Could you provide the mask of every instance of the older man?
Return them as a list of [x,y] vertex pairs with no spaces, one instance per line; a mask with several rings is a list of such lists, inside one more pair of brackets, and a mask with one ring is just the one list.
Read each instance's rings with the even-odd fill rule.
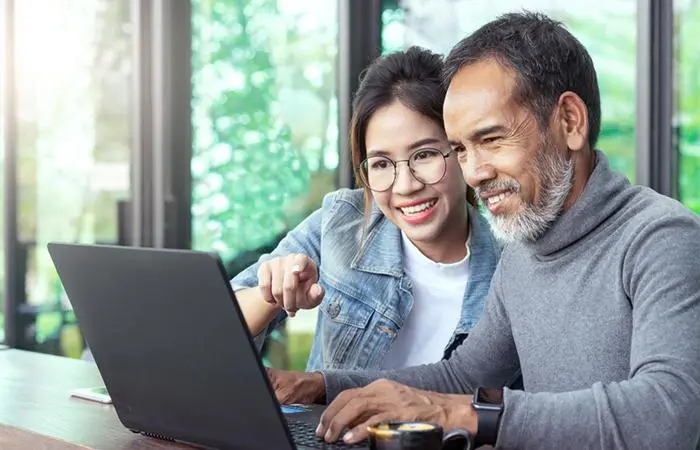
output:
[[[270,372],[281,401],[332,400],[319,425],[318,434],[334,441],[347,426],[346,441],[354,442],[365,438],[367,424],[388,420],[415,419],[439,422],[446,428],[464,428],[476,435],[479,443],[519,449],[610,448],[700,449],[700,220],[676,201],[636,185],[610,170],[606,156],[595,148],[600,128],[600,98],[595,70],[587,50],[561,25],[541,14],[508,14],[482,27],[457,45],[446,59],[448,92],[444,107],[446,130],[461,163],[466,181],[477,190],[497,235],[509,242],[495,274],[483,318],[451,359],[435,364],[388,372],[332,372],[308,374]],[[500,388],[521,371],[525,391]]]

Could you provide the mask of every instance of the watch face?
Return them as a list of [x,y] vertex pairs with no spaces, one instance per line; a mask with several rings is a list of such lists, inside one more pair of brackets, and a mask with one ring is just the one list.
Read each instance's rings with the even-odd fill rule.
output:
[[478,388],[476,392],[476,400],[479,404],[486,405],[499,405],[499,406],[503,404],[503,390],[498,388]]

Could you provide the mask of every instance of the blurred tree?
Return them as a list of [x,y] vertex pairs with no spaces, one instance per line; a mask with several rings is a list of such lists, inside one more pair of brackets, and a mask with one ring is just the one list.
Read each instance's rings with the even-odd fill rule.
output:
[[[636,178],[635,148],[636,106],[636,51],[637,47],[636,36],[636,21],[633,16],[624,15],[581,18],[568,14],[563,16],[563,21],[571,32],[581,41],[593,58],[597,73],[601,98],[601,109],[602,115],[600,136],[597,145],[608,157],[612,168],[623,173],[634,183]],[[601,35],[600,29],[605,29],[605,34]],[[606,25],[614,22],[614,27]]]
[[676,95],[678,112],[675,122],[680,153],[679,158],[679,192],[681,200],[696,213],[700,214],[700,55],[696,44],[700,38],[700,1],[694,0],[687,3],[686,8],[676,11],[675,26]]
[[[194,138],[192,168],[193,184],[192,210],[193,246],[198,248],[218,251],[227,261],[231,276],[256,260],[260,254],[274,248],[284,234],[308,214],[308,198],[311,170],[318,170],[326,145],[327,121],[316,124],[306,107],[321,104],[320,118],[327,116],[328,94],[325,78],[318,87],[304,79],[304,70],[310,69],[316,74],[325,72],[317,70],[302,47],[294,47],[300,52],[290,51],[288,41],[300,42],[293,27],[281,20],[276,0],[193,0],[193,106]],[[281,327],[267,339],[263,353],[264,364],[287,369],[289,365],[285,327]],[[293,89],[300,82],[304,82],[305,90]]]
[[289,127],[277,119],[278,104],[275,85],[276,70],[272,63],[268,39],[268,27],[277,14],[276,0],[193,0],[193,68],[194,86],[193,115],[196,122],[192,164],[193,184],[193,239],[195,247],[213,249],[230,258],[240,252],[267,244],[282,232],[294,225],[287,222],[284,208],[286,201],[306,192],[309,180],[309,171],[306,161],[292,145]]

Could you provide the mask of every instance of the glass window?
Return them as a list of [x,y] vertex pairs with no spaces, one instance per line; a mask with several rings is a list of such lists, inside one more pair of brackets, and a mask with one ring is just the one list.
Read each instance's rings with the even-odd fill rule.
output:
[[[230,0],[216,2],[193,0],[193,116],[194,142],[192,165],[192,212],[193,248],[219,251],[232,276],[257,260],[260,255],[273,249],[283,236],[320,205],[324,194],[334,189],[338,157],[338,121],[336,83],[337,30],[337,2],[304,2],[296,0]],[[304,369],[311,335],[315,327],[316,310],[299,314],[274,336],[283,338],[288,331],[290,353],[266,362],[282,368],[290,363],[292,368]]]
[[700,214],[700,59],[697,44],[700,38],[700,2],[688,0],[676,0],[674,4],[675,8],[675,46],[676,96],[678,109],[678,113],[675,119],[676,133],[679,151],[679,188],[680,200],[696,213]]
[[384,0],[383,14],[382,45],[385,52],[404,48],[411,45],[419,45],[446,54],[459,40],[490,20],[503,13],[527,9],[540,11],[564,23],[589,51],[595,63],[600,84],[602,107],[602,124],[600,137],[597,146],[608,155],[612,167],[624,173],[633,183],[635,178],[636,45],[637,5],[635,0],[596,0],[592,2],[577,2],[554,0],[499,1],[485,0],[436,0],[429,2],[418,0]]
[[17,92],[17,155],[18,234],[16,242],[20,275],[14,282],[25,296],[19,299],[20,345],[35,350],[78,357],[83,349],[83,340],[46,248],[48,241],[116,243],[117,239],[117,201],[129,197],[130,126],[129,107],[132,59],[128,0],[15,0],[15,22],[16,40],[13,44],[16,60],[14,70]]
[[4,225],[5,221],[4,206],[4,157],[5,153],[4,144],[5,135],[4,134],[5,118],[4,95],[5,73],[6,66],[5,61],[5,22],[4,9],[2,4],[0,4],[0,211],[3,211],[0,215],[0,343],[5,341],[4,325],[5,291],[4,287],[5,273],[4,233]]

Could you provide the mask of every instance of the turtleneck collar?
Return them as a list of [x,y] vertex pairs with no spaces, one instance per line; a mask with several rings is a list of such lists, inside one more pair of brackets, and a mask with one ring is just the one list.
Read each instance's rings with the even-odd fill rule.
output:
[[535,241],[525,243],[525,246],[532,250],[536,256],[545,258],[563,250],[572,245],[592,232],[622,207],[635,192],[626,188],[631,185],[626,177],[610,170],[607,157],[600,150],[595,150],[595,162],[594,169],[587,182],[580,196],[569,209],[565,212]]

